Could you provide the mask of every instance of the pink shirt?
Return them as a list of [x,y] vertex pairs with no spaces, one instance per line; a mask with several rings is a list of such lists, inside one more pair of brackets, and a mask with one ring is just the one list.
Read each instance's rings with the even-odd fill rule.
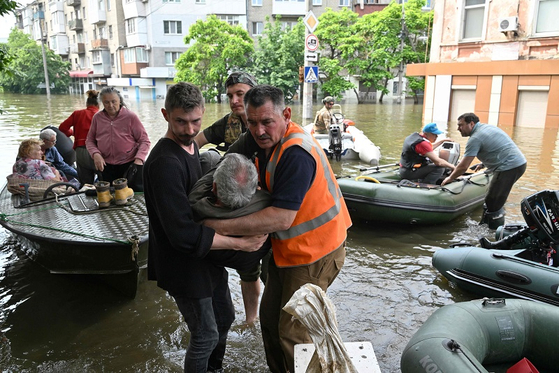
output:
[[118,165],[132,162],[136,158],[145,161],[150,148],[150,141],[144,127],[136,114],[124,107],[122,107],[115,118],[110,118],[105,110],[97,112],[93,117],[90,129],[87,136],[86,145],[88,151],[92,157],[95,153],[100,153],[107,164]]

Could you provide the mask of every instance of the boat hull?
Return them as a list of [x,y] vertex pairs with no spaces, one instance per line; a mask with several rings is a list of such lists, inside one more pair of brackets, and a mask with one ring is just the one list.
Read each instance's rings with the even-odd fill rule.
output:
[[[353,126],[348,126],[346,132],[342,132],[341,145],[341,149],[340,160],[358,160],[372,166],[378,165],[381,157],[380,148],[367,138],[365,134],[360,130]],[[330,150],[330,141],[329,134],[318,134],[314,133],[313,136],[331,160],[335,157],[334,153]],[[313,126],[312,124],[305,126],[305,130],[310,133],[311,133]]]
[[19,203],[19,196],[13,196],[4,188],[0,194],[0,211],[3,217],[0,221],[0,225],[14,233],[22,244],[22,249],[28,257],[47,269],[51,274],[96,275],[122,277],[122,291],[132,298],[136,292],[139,269],[147,265],[148,219],[143,193],[138,193],[124,206],[115,206],[105,209],[94,209],[90,211],[74,211],[75,206],[91,206],[96,205],[95,197],[89,197],[82,193],[63,198],[59,200],[33,204],[23,208],[15,208]]
[[555,267],[533,261],[529,250],[524,249],[506,250],[491,250],[478,247],[457,247],[435,251],[433,256],[432,264],[441,274],[464,290],[482,296],[503,296],[520,298],[559,306],[559,269]]
[[401,369],[402,373],[437,372],[475,372],[504,371],[525,357],[541,371],[556,371],[559,360],[554,350],[559,329],[559,308],[526,300],[512,299],[491,300],[487,299],[447,305],[434,312],[408,342],[401,357]]
[[463,179],[449,184],[444,187],[415,183],[399,183],[400,179],[398,170],[371,174],[363,179],[358,180],[346,178],[337,179],[351,216],[366,220],[402,224],[439,224],[448,222],[482,205],[491,179],[491,174],[479,173],[468,176]]

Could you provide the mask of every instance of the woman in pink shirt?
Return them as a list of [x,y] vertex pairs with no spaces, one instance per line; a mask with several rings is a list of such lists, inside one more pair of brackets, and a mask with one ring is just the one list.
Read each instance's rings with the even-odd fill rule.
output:
[[[91,125],[86,142],[86,147],[94,162],[96,170],[101,171],[101,180],[110,182],[126,176],[130,168],[141,168],[147,156],[151,144],[145,129],[137,116],[125,106],[120,92],[113,87],[106,87],[101,90],[100,96],[104,109],[93,116]],[[139,191],[139,186],[134,190]]]

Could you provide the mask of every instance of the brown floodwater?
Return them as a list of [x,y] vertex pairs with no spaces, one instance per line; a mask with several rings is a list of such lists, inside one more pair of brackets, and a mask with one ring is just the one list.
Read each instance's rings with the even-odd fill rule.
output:
[[[0,326],[0,371],[20,372],[180,372],[189,334],[172,299],[152,282],[147,281],[143,270],[137,298],[133,300],[123,299],[112,290],[89,278],[51,275],[22,255],[17,241],[6,231],[0,229]],[[491,236],[491,232],[476,225],[482,213],[479,209],[443,225],[430,227],[394,226],[356,221],[349,231],[346,264],[327,294],[336,306],[340,333],[344,341],[371,341],[383,372],[398,372],[401,352],[410,338],[432,312],[443,305],[475,298],[448,284],[431,265],[432,253],[461,240],[475,245],[480,236]],[[0,94],[0,107],[5,113],[0,115],[0,175],[7,176],[11,171],[19,141],[36,135],[47,124],[58,125],[74,110],[84,107],[85,98],[74,96],[53,96],[49,102],[44,96]],[[528,171],[516,184],[506,204],[508,222],[522,222],[519,205],[522,198],[539,190],[558,188],[556,169],[559,164],[557,130],[522,128],[505,128],[528,158]],[[344,114],[376,144],[381,147],[382,164],[398,162],[403,138],[421,127],[422,106],[407,102],[403,105],[381,104],[343,105]],[[249,329],[243,325],[244,316],[237,275],[233,270],[229,281],[238,315],[229,336],[226,364],[227,372],[267,372],[258,325]],[[151,102],[129,102],[129,107],[139,115],[154,144],[164,133],[167,126],[160,112],[163,100]],[[363,166],[357,162],[333,162],[333,170],[340,176],[355,176]],[[208,104],[203,125],[208,126],[229,111],[228,105]],[[454,121],[449,126],[449,135],[464,147],[467,139],[461,138]],[[292,105],[294,121],[301,123],[301,105]]]

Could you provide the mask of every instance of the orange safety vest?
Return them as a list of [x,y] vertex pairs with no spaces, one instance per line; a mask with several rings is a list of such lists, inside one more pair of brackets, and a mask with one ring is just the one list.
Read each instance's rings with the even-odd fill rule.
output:
[[[310,264],[320,259],[340,247],[347,237],[347,230],[352,224],[346,205],[327,158],[322,148],[311,135],[307,133],[299,126],[294,123],[290,122],[287,130],[279,145],[275,147],[266,166],[265,181],[268,191],[273,192],[275,169],[286,149],[292,146],[300,146],[314,158],[316,163],[315,178],[305,196],[290,229],[272,233],[271,236],[274,259],[278,267],[300,266]],[[257,159],[255,166],[259,167]]]

